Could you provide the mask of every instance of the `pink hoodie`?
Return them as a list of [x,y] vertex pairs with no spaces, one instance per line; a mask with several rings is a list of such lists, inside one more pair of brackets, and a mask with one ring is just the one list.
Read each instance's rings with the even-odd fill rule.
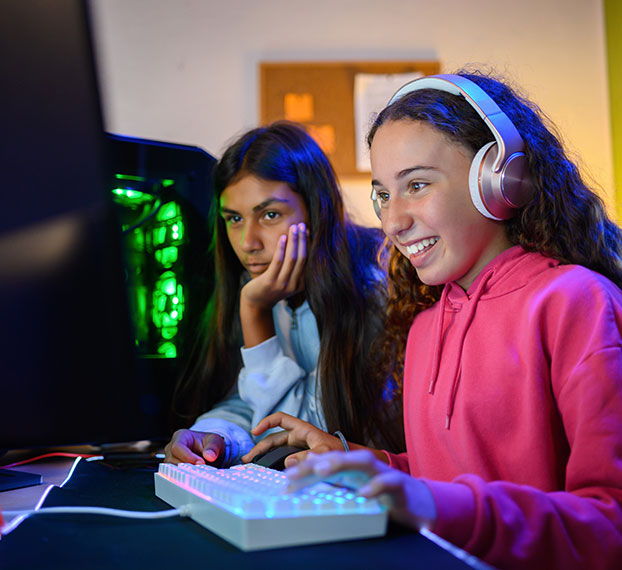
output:
[[407,454],[389,456],[392,465],[425,480],[433,494],[439,515],[433,532],[499,568],[622,569],[622,292],[606,278],[581,266],[566,265],[516,246],[500,254],[486,266],[466,293],[455,283],[446,284],[440,302],[417,316],[409,333],[404,376],[404,407]]

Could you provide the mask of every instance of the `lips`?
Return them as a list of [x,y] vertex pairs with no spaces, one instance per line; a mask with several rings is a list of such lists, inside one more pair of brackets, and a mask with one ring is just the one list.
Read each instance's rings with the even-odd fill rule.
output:
[[269,263],[250,262],[246,262],[245,265],[246,269],[251,273],[260,273],[262,272],[268,267]]

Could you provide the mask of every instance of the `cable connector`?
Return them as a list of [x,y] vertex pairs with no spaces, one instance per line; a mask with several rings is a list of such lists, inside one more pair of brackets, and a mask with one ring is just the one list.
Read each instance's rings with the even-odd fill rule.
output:
[[190,504],[184,504],[178,508],[179,512],[179,516],[186,517],[190,517],[192,513],[192,505]]

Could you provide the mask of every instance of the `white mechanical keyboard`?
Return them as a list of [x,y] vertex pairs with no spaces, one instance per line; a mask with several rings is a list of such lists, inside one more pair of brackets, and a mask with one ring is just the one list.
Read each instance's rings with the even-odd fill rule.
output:
[[386,533],[387,509],[376,500],[357,496],[352,490],[321,482],[292,493],[285,493],[288,483],[287,477],[281,472],[253,464],[240,465],[225,469],[187,464],[174,465],[162,462],[155,476],[155,495],[176,508],[188,505],[190,517],[201,525],[243,550],[253,550],[381,536]]

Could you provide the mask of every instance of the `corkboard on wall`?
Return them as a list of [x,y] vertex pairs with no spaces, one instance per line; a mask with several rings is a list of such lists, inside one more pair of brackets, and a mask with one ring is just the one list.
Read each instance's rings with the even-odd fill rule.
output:
[[417,72],[427,75],[438,73],[440,69],[439,61],[381,61],[371,62],[356,61],[348,62],[260,62],[260,124],[267,124],[276,120],[289,119],[301,123],[326,152],[339,176],[357,177],[368,175],[356,168],[356,156],[354,105],[354,84],[356,74],[397,74]]

